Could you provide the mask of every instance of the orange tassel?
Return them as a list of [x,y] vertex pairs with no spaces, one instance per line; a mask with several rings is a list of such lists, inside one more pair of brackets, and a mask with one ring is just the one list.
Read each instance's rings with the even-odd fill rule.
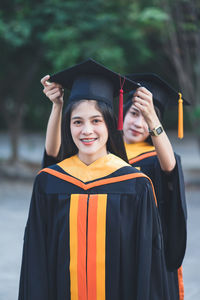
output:
[[183,132],[183,105],[182,94],[180,93],[179,92],[178,108],[178,138],[181,139],[182,139],[184,135]]

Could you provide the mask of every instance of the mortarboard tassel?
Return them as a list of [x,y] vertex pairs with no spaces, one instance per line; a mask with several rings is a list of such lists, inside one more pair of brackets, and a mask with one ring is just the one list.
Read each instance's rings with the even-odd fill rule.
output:
[[122,84],[121,83],[121,76],[120,78],[120,85],[119,98],[119,102],[118,117],[118,130],[123,130],[123,86],[125,81],[125,77]]
[[182,139],[184,135],[183,132],[183,105],[182,94],[180,93],[179,92],[178,108],[178,138],[181,139]]

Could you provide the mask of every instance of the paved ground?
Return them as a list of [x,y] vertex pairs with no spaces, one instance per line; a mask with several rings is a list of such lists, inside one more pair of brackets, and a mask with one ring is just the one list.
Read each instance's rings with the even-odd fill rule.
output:
[[23,235],[25,224],[27,217],[28,210],[31,194],[32,187],[32,183],[22,182],[17,182],[1,180],[0,185],[0,192],[1,190],[0,199],[0,300],[13,300],[17,299],[19,280],[19,275],[21,263],[21,257],[23,241]]
[[186,192],[188,211],[188,237],[186,254],[183,265],[183,273],[185,288],[185,300],[200,300],[200,261],[199,257],[200,251],[200,189],[192,188],[186,188]]
[[[32,182],[16,182],[5,180],[0,182],[1,197],[0,198],[0,267],[0,300],[13,300],[17,299],[22,248],[24,228],[26,222],[31,194],[32,186]],[[200,242],[200,197],[199,199],[200,189],[192,188],[187,188],[188,210],[188,241],[187,250],[183,266],[184,270],[185,300],[198,300],[200,293],[200,262],[199,258]]]
[[[13,300],[17,299],[23,240],[24,227],[26,222],[31,194],[33,180],[8,180],[1,176],[0,179],[0,300]],[[197,142],[189,136],[180,143],[173,134],[170,137],[177,152],[181,154],[182,158],[183,167],[186,179],[187,186],[188,220],[188,239],[187,250],[183,266],[184,270],[185,296],[185,300],[196,300],[200,299],[200,262],[199,258],[200,248],[200,171],[200,158],[197,146]],[[44,137],[32,135],[28,140],[25,135],[22,139],[20,150],[20,155],[22,159],[31,159],[32,162],[39,163],[42,157],[42,153],[44,142]],[[0,135],[0,158],[7,158],[9,155],[9,145],[8,138],[4,135]]]

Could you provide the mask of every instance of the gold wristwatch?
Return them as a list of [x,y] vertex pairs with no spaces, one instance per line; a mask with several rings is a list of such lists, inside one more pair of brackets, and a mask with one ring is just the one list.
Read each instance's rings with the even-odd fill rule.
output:
[[149,131],[149,132],[151,136],[159,136],[164,130],[162,126],[163,125],[160,125],[151,130],[150,128]]

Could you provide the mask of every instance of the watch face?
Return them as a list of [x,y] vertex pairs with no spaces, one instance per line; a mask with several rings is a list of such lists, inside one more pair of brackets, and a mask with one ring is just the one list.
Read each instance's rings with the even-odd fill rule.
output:
[[156,129],[156,131],[158,135],[162,133],[163,130],[162,127],[160,127]]

